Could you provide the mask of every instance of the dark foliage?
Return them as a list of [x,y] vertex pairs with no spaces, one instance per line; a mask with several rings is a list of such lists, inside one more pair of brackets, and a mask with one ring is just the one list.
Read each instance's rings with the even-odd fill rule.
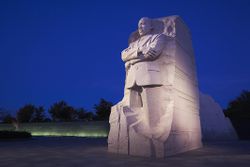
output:
[[33,114],[31,122],[45,122],[46,118],[45,117],[45,111],[44,107],[40,106],[36,108],[34,113]]
[[94,119],[95,115],[91,112],[89,112],[83,108],[81,108],[77,110],[78,119],[80,120],[87,121],[92,121]]
[[0,108],[0,121],[3,120],[3,119],[7,114],[3,108]]
[[99,104],[95,104],[94,107],[96,114],[96,120],[107,120],[109,119],[110,111],[111,113],[111,108],[113,105],[113,103],[105,100],[106,99],[101,98],[99,102]]
[[226,116],[229,117],[239,117],[250,118],[250,91],[242,91],[242,92],[239,97],[238,97],[234,100],[230,102],[227,109],[225,110],[224,111]]
[[12,120],[15,119],[12,115],[8,113],[5,109],[1,108],[0,109],[0,122],[3,123],[12,123]]
[[10,139],[25,138],[30,138],[32,137],[31,133],[22,131],[0,131],[0,139]]
[[44,117],[45,110],[42,106],[38,107],[35,106],[31,104],[29,104],[25,105],[26,106],[20,108],[17,113],[17,118],[19,122],[43,122],[45,119],[45,115]]
[[229,103],[228,108],[225,110],[224,111],[225,114],[231,121],[240,139],[246,140],[247,138],[249,141],[250,137],[250,92],[248,91],[243,91],[240,95],[239,97]]
[[53,121],[49,118],[45,118],[43,122],[51,122]]
[[9,124],[13,122],[14,119],[15,121],[15,118],[9,114],[7,115],[3,118],[2,123],[6,123]]
[[105,99],[101,98],[99,102],[99,103],[94,105],[94,112],[90,112],[83,108],[76,109],[73,107],[69,105],[64,101],[63,100],[53,104],[49,109],[48,112],[50,115],[52,119],[48,118],[45,117],[45,111],[44,107],[41,106],[37,107],[33,104],[29,104],[25,105],[18,110],[16,116],[17,114],[17,120],[9,114],[5,115],[4,119],[3,120],[3,115],[1,111],[0,113],[0,117],[3,122],[9,123],[13,123],[13,121],[17,122],[18,123],[39,122],[45,122],[58,121],[62,122],[67,121],[65,122],[74,121],[80,121],[78,120],[85,121],[106,120],[108,121],[111,110],[112,104],[113,106],[112,102],[106,101]]
[[26,106],[20,108],[17,113],[17,118],[19,122],[31,122],[32,117],[36,110],[36,107],[35,106],[31,104],[29,104],[25,105]]
[[60,101],[56,103],[55,103],[51,106],[49,110],[49,114],[50,114],[54,122],[55,121],[71,121],[76,119],[77,117],[77,113],[73,107],[68,105],[65,101]]
[[12,123],[13,119],[14,121],[15,119],[8,111],[3,108],[0,108],[0,123]]

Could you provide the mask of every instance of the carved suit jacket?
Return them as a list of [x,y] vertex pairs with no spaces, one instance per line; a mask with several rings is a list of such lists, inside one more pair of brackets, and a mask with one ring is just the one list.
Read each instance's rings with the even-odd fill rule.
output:
[[165,46],[166,42],[166,36],[162,34],[150,34],[145,36],[130,44],[129,47],[122,52],[122,59],[125,63],[129,63],[129,65],[126,76],[126,80],[125,87],[127,88],[131,88],[136,85],[139,86],[143,86],[162,85],[161,71],[160,68],[159,61],[157,61],[163,50]]

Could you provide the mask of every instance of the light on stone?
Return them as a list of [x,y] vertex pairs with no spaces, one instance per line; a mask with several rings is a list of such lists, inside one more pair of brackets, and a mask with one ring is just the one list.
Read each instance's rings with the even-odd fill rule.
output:
[[125,63],[126,71],[126,78],[124,96],[121,102],[112,107],[110,118],[110,130],[108,138],[108,151],[111,152],[131,155],[153,157],[164,157],[202,147],[199,108],[199,91],[197,81],[196,70],[193,50],[191,36],[187,27],[179,16],[171,16],[157,19],[142,18],[139,22],[138,30],[132,33],[129,40],[129,47],[122,51],[122,59]]

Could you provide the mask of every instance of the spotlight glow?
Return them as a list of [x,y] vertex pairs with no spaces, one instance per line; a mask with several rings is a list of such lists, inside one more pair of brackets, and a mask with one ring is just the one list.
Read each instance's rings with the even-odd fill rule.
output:
[[[60,136],[85,137],[106,137],[108,136],[109,126],[108,122],[103,121],[100,121],[96,122],[66,122],[60,123],[62,122],[54,123],[56,122],[46,123],[26,123],[20,124],[20,126],[19,130],[21,131],[25,131],[29,132],[34,136]],[[9,124],[0,124],[0,130],[14,130],[13,126]]]

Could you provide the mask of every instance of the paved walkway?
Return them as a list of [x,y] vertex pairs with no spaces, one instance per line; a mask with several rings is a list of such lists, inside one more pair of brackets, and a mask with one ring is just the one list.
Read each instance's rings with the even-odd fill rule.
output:
[[57,167],[76,167],[80,166],[95,167],[99,166],[103,167],[107,166],[112,167],[145,167],[149,166],[160,167],[218,167],[224,166],[229,167],[250,167],[250,141],[230,142],[221,142],[205,143],[203,148],[196,150],[173,156],[163,159],[154,159],[112,154],[107,153],[107,148],[106,139],[102,138],[96,138],[92,139],[88,138],[66,137],[35,137],[35,138],[27,140],[0,141],[0,167],[24,167],[28,166],[35,167],[46,167],[50,166]]

